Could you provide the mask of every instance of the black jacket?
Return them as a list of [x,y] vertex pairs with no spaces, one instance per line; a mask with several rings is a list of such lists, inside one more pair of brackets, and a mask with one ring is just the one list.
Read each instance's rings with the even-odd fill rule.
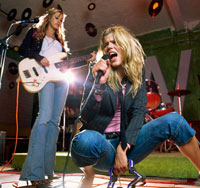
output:
[[[81,130],[88,129],[95,130],[103,134],[105,129],[112,119],[116,111],[117,105],[117,93],[114,93],[112,89],[105,83],[105,91],[102,99],[100,103],[96,100],[94,93],[91,96],[88,102],[81,115],[81,120],[83,124]],[[131,85],[130,81],[127,81],[126,88],[126,93],[124,101],[125,111],[125,119],[126,139],[129,144],[135,145],[138,136],[141,128],[143,126],[146,112],[146,106],[147,100],[146,91],[145,76],[145,72],[143,68],[143,79],[142,84],[134,98],[132,98],[131,93],[127,94]],[[84,103],[91,89],[94,79],[92,75],[91,70],[88,75],[87,79],[85,83],[84,93],[82,103]]]
[[[37,30],[37,28],[30,28],[27,33],[26,36],[23,41],[19,48],[19,54],[22,56],[30,58],[34,58],[36,61],[40,62],[44,57],[38,54],[40,53],[43,41],[43,39],[41,40],[36,40],[36,38],[34,36]],[[55,39],[59,41],[58,37],[55,33]],[[63,50],[64,52],[64,49]]]

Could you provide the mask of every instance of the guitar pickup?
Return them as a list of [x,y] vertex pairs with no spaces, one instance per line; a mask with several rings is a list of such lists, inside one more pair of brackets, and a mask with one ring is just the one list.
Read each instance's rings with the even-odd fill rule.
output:
[[40,76],[39,75],[35,67],[32,68],[36,76]]
[[28,70],[24,70],[23,72],[26,78],[30,78],[31,76],[29,71]]

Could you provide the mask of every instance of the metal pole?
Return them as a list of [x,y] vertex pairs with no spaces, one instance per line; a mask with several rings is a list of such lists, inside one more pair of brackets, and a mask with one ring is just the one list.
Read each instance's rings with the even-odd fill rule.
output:
[[181,96],[178,96],[178,100],[179,110],[179,114],[182,115],[182,111],[181,102]]
[[[6,55],[7,49],[3,49],[2,51],[1,62],[0,66],[1,70],[0,79],[0,88],[1,90],[2,82],[3,74],[5,62]],[[7,47],[6,46],[6,48],[7,48]]]
[[66,107],[64,107],[63,114],[63,138],[62,151],[66,150],[65,149],[65,136],[66,122]]
[[13,25],[15,25],[15,23],[12,23],[9,28],[5,37],[5,38],[0,41],[0,45],[2,48],[2,53],[0,65],[1,70],[0,77],[0,88],[1,90],[2,82],[3,74],[5,62],[6,55],[8,47],[8,41],[16,32],[16,31],[10,34],[9,33]]
[[[0,65],[1,70],[0,77],[0,88],[1,90],[2,83],[3,73],[4,69],[5,61],[7,50],[9,45],[8,44],[8,40],[15,34],[20,30],[18,29],[13,32],[14,33],[9,34],[10,30],[11,30],[12,26],[17,24],[19,23],[12,23],[9,28],[5,37],[1,40],[0,41],[0,45],[2,48],[2,53]],[[26,27],[27,25],[28,24],[24,24],[21,28],[22,29]]]

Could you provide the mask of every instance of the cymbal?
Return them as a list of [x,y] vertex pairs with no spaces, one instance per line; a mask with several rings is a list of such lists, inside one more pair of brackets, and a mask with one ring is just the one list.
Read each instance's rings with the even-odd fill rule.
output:
[[191,91],[190,90],[176,89],[178,90],[173,90],[168,92],[168,95],[173,96],[178,96],[187,95],[191,93]]

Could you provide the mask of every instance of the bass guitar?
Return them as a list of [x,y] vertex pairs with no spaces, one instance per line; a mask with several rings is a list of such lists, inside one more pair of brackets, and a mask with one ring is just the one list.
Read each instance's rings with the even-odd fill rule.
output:
[[59,52],[52,56],[48,57],[50,63],[49,67],[40,65],[35,59],[26,58],[19,62],[18,68],[19,70],[19,75],[21,79],[21,82],[25,89],[26,90],[31,93],[35,93],[39,91],[44,87],[46,83],[51,81],[55,82],[60,81],[66,79],[66,70],[69,69],[78,68],[82,66],[87,64],[86,59],[90,58],[91,56],[92,55],[81,56],[81,57],[64,60],[62,59],[66,58],[67,54],[63,52]]

